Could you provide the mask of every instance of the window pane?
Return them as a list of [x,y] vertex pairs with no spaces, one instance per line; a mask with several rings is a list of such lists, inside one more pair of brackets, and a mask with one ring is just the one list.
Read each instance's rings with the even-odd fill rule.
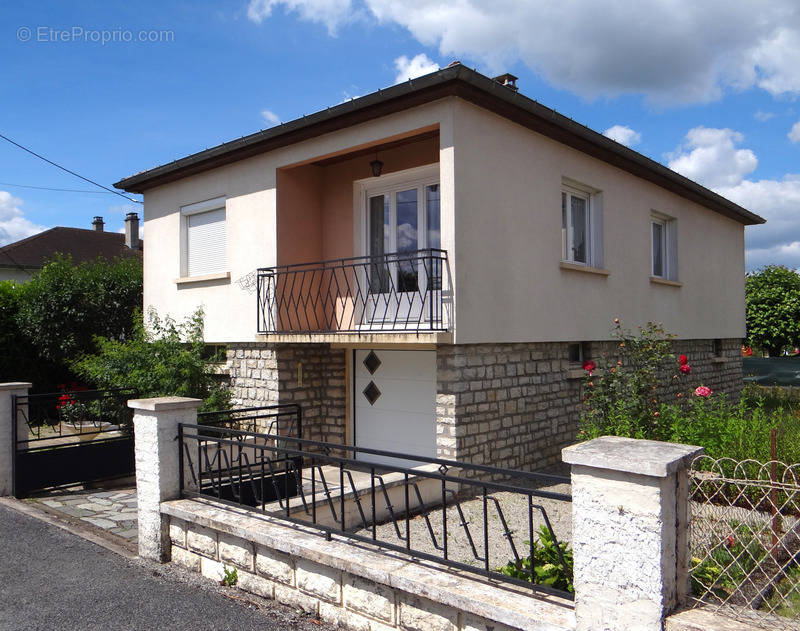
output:
[[568,260],[569,258],[568,254],[567,235],[568,231],[567,218],[567,195],[563,191],[561,194],[561,206],[562,228],[561,232],[562,248],[562,260]]
[[[379,257],[387,253],[389,236],[389,198],[385,195],[380,195],[369,198],[369,229],[370,235],[369,240],[370,254]],[[389,280],[386,260],[379,258],[373,263],[370,275],[370,290],[374,293],[388,291]]]
[[572,260],[576,262],[587,263],[587,225],[586,216],[587,212],[586,199],[570,195],[571,205],[572,241],[571,245],[572,255]]
[[[427,234],[427,248],[437,249],[441,248],[440,227],[440,189],[438,184],[425,186],[426,202]],[[427,289],[441,289],[442,285],[442,266],[438,259],[427,259],[424,264],[427,276]]]
[[[397,240],[397,250],[398,254],[419,250],[418,239],[418,189],[414,189],[396,192]],[[417,291],[418,285],[417,279],[418,275],[416,257],[400,259],[398,265],[398,280],[397,284],[399,292]]]
[[426,202],[427,224],[427,247],[437,249],[441,248],[440,229],[440,195],[439,184],[426,186]]
[[652,262],[652,272],[653,276],[663,277],[664,273],[663,266],[663,259],[664,255],[663,248],[664,239],[663,235],[664,231],[664,226],[660,223],[652,222],[652,253],[653,257]]

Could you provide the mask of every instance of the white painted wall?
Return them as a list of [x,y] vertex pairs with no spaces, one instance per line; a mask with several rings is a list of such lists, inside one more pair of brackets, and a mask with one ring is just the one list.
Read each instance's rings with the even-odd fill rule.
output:
[[[256,332],[256,296],[241,289],[236,281],[259,267],[276,265],[276,169],[308,161],[432,125],[440,125],[443,140],[452,138],[452,99],[446,99],[326,135],[148,190],[144,196],[144,231],[147,241],[144,250],[144,305],[155,307],[161,316],[168,314],[180,320],[201,305],[205,311],[205,340],[211,343],[255,341]],[[174,282],[180,275],[180,207],[221,196],[227,197],[227,255],[231,280],[181,284]],[[452,182],[452,175],[443,177],[442,205],[444,224],[447,195],[452,199],[452,186],[446,188],[443,182]]]
[[[592,340],[607,339],[613,318],[618,317],[630,328],[656,320],[681,338],[744,337],[744,227],[736,222],[632,175],[461,100],[455,105],[455,263],[458,306],[456,313],[456,343]],[[606,277],[560,269],[561,247],[560,189],[563,176],[602,190]],[[680,288],[652,284],[649,279],[651,248],[650,217],[652,209],[678,219],[678,259]]]
[[26,268],[22,269],[9,267],[7,268],[0,268],[0,281],[10,280],[15,282],[22,283],[30,281],[36,273],[40,272],[40,268]]
[[[149,190],[145,194],[144,220],[147,243],[144,253],[145,305],[180,319],[202,305],[206,313],[206,339],[210,342],[253,342],[256,332],[256,297],[240,288],[235,281],[258,268],[276,265],[276,168],[307,162],[432,125],[439,125],[442,229],[442,247],[448,251],[455,290],[455,339],[456,343],[607,340],[613,317],[620,317],[629,328],[653,320],[663,322],[667,330],[683,338],[743,337],[744,333],[744,230],[741,224],[636,177],[458,99],[450,98],[323,136]],[[177,285],[180,273],[180,206],[226,195],[230,280]],[[604,203],[604,242],[606,277],[560,269],[560,189],[563,176],[602,190]],[[678,219],[679,288],[650,283],[650,213],[655,210]]]

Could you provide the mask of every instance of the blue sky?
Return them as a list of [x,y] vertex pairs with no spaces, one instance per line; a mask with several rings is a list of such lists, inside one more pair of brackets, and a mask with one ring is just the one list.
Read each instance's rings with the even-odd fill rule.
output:
[[[0,133],[108,187],[124,176],[374,90],[457,59],[489,75],[510,71],[518,76],[521,92],[599,131],[607,133],[768,218],[767,226],[746,229],[748,268],[776,262],[800,268],[800,6],[793,0],[758,3],[741,0],[654,0],[645,12],[639,2],[526,2],[507,0],[233,0],[216,2],[42,2],[6,4],[0,17]],[[110,231],[122,228],[125,213],[139,206],[110,194],[45,191],[11,185],[92,190],[90,186],[0,140],[0,245],[56,225],[89,227],[93,215],[103,215]]]

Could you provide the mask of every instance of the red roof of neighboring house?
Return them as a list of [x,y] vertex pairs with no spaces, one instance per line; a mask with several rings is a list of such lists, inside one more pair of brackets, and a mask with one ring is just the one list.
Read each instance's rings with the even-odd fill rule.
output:
[[142,249],[132,249],[125,246],[125,234],[68,227],[55,227],[0,248],[0,267],[40,268],[57,253],[71,256],[74,263],[92,261],[100,257],[111,260],[117,257],[142,257]]

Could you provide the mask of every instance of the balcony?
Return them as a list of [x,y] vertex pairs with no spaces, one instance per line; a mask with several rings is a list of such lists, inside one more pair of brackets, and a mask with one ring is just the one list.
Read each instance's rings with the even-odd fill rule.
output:
[[426,249],[258,269],[257,275],[257,311],[258,333],[264,335],[282,334],[287,336],[307,334],[370,336],[387,333],[416,336],[448,332],[449,326],[450,289],[446,250]]

